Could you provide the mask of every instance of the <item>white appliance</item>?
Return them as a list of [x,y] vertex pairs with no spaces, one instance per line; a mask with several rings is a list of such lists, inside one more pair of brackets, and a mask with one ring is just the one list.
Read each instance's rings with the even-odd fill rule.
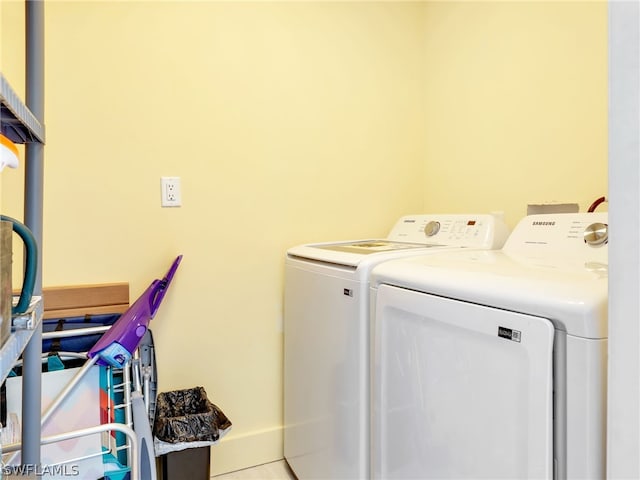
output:
[[369,353],[370,349],[369,306],[369,273],[373,267],[383,261],[417,254],[465,247],[484,248],[500,248],[509,234],[502,220],[491,215],[416,215],[401,217],[386,238],[295,246],[287,252],[285,277],[284,348],[284,455],[298,479],[356,479],[369,477],[369,385]]
[[371,275],[372,314],[375,318],[372,384],[372,472],[375,479],[566,479],[605,479],[607,315],[607,213],[529,215],[518,224],[501,251],[450,252],[391,261],[374,268]]

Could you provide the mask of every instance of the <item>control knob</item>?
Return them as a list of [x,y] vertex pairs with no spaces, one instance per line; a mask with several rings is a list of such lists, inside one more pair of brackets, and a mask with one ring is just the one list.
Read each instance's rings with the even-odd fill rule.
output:
[[591,246],[599,246],[607,243],[608,239],[608,224],[597,222],[590,225],[585,229],[584,234],[584,242]]
[[424,232],[427,237],[430,237],[435,235],[439,232],[440,228],[440,223],[437,221],[429,221],[424,228]]

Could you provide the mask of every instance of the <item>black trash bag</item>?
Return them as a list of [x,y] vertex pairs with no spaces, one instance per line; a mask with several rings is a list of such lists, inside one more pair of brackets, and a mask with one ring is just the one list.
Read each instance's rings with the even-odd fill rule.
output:
[[195,388],[160,393],[157,398],[156,407],[156,413],[154,425],[154,435],[161,441],[172,443],[204,441],[214,442],[218,440],[221,432],[231,427],[231,423],[222,411],[207,398],[207,394],[203,387],[193,387]]

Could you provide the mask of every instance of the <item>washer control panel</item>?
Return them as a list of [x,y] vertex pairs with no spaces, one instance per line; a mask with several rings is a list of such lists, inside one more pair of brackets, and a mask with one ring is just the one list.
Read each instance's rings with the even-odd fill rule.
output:
[[466,214],[432,215],[410,215],[401,218],[392,229],[387,239],[392,241],[466,247],[485,248],[500,248],[506,240],[508,233],[508,228],[499,215],[483,214]]

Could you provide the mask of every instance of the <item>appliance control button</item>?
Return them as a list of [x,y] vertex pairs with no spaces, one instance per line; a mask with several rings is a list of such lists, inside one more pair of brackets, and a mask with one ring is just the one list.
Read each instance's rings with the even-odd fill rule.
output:
[[599,246],[607,243],[608,239],[608,225],[603,223],[596,222],[588,226],[584,231],[584,242],[591,246]]
[[437,221],[429,221],[424,228],[424,232],[427,237],[430,237],[436,235],[440,229],[440,223]]

